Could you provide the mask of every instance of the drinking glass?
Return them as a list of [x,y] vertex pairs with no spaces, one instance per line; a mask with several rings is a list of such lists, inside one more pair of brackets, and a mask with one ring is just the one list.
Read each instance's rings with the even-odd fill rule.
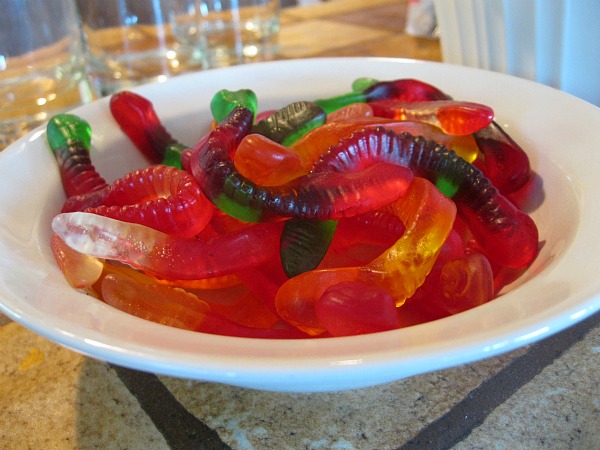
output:
[[207,67],[212,68],[273,59],[278,51],[279,18],[280,4],[279,0],[173,0],[176,5],[178,26],[183,26],[188,30],[193,30],[191,23],[196,25],[194,36],[198,46],[204,50]]
[[108,95],[129,87],[148,82],[162,82],[172,76],[202,69],[204,65],[202,42],[191,42],[186,36],[192,34],[180,26],[174,29],[175,20],[174,0],[78,0],[91,83],[98,95]]
[[2,0],[2,12],[0,16],[0,149],[56,114],[93,99],[85,76],[84,61],[79,24],[76,8],[72,0]]

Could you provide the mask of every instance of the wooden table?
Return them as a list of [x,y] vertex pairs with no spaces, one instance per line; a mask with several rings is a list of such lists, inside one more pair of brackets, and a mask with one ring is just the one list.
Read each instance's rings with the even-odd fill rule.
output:
[[[262,392],[204,382],[196,382],[143,373],[100,362],[61,348],[0,315],[0,449],[126,449],[392,449],[396,448],[515,449],[600,449],[600,374],[600,316],[596,315],[572,328],[532,346],[483,361],[370,388],[336,393],[296,394]],[[415,38],[404,34],[406,0],[336,0],[314,6],[287,9],[282,12],[281,58],[365,55],[441,60],[438,41]]]
[[411,37],[404,32],[407,13],[406,0],[334,0],[308,7],[284,9],[281,15],[280,58],[293,58],[347,56],[374,56],[406,58],[435,61],[442,61],[439,40]]

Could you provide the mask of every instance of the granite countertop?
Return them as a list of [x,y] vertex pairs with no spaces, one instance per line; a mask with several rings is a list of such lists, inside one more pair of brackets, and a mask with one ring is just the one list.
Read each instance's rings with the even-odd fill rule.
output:
[[[192,381],[134,371],[92,359],[54,344],[0,314],[0,449],[405,449],[447,448],[460,449],[600,449],[600,313],[574,326],[535,344],[489,359],[369,388],[329,393],[282,393],[258,391],[212,383]],[[365,55],[401,57],[440,61],[439,42],[405,35],[406,0],[335,0],[312,6],[283,9],[280,58]]]

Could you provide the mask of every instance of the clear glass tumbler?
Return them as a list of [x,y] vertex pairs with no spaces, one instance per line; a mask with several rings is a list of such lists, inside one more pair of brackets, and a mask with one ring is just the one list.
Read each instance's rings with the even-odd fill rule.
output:
[[53,115],[93,99],[85,76],[84,59],[78,18],[76,8],[72,0],[2,0],[2,12],[0,16],[0,150],[10,143],[45,121]]
[[80,14],[91,83],[98,96],[108,95],[135,85],[151,82],[162,82],[172,76],[204,68],[202,45],[191,45],[185,34],[189,31],[174,26],[174,0],[77,0]]

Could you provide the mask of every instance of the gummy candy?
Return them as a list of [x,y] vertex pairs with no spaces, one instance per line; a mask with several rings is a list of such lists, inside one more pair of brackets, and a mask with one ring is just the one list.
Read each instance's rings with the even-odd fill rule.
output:
[[390,206],[392,213],[396,215],[404,222],[406,229],[401,238],[384,253],[365,266],[315,270],[304,273],[288,280],[280,288],[275,299],[277,310],[283,319],[311,335],[321,335],[325,329],[316,316],[315,305],[328,288],[342,282],[359,282],[385,289],[394,297],[397,306],[401,306],[424,281],[445,241],[452,228],[456,211],[453,202],[447,199],[427,180],[415,177],[407,193]]
[[[283,225],[279,223],[264,223],[219,235],[205,241],[201,240],[181,238],[163,233],[146,226],[122,221],[84,212],[61,213],[52,220],[52,228],[70,247],[83,253],[101,258],[116,260],[160,278],[175,279],[197,279],[213,277],[228,274],[259,265],[278,255],[279,250],[278,239]],[[246,257],[240,258],[240,253]]]
[[278,339],[343,336],[386,331],[456,314],[491,300],[507,284],[523,273],[538,254],[538,232],[533,220],[508,199],[526,195],[532,176],[526,153],[494,120],[492,109],[484,105],[454,100],[436,87],[418,80],[380,81],[364,77],[353,84],[352,92],[327,99],[293,102],[277,110],[259,111],[257,96],[249,89],[218,91],[211,100],[212,125],[193,147],[182,144],[169,133],[149,100],[128,91],[112,96],[109,108],[120,127],[153,166],[139,169],[108,185],[95,169],[90,158],[91,128],[83,119],[70,115],[56,115],[47,126],[48,143],[56,158],[67,200],[52,223],[51,247],[57,263],[70,284],[126,312],[151,321],[192,331],[233,336]]
[[355,89],[353,92],[330,98],[316,100],[315,103],[322,107],[328,113],[337,110],[345,106],[355,103],[361,103],[387,99],[395,99],[410,102],[421,101],[444,100],[449,100],[451,98],[435,87],[419,80],[411,79],[398,79],[400,80],[384,81],[369,80],[363,85],[358,85],[355,81]]
[[110,109],[113,116],[121,128],[134,144],[148,160],[152,164],[161,163],[174,166],[181,169],[181,152],[187,147],[173,138],[161,122],[151,102],[140,95],[129,91],[125,91],[112,95],[110,101]]
[[190,169],[203,192],[218,208],[239,219],[251,222],[257,222],[280,219],[286,217],[327,220],[353,215],[382,206],[399,197],[405,192],[412,179],[412,173],[407,169],[384,164],[361,172],[329,174],[318,173],[302,176],[285,185],[273,186],[260,186],[240,174],[235,168],[232,157],[240,141],[250,132],[253,116],[250,110],[238,107],[234,109],[226,121],[219,125],[202,145],[194,147],[190,161]]
[[94,167],[90,158],[91,134],[91,128],[86,121],[77,116],[68,114],[61,114],[52,117],[47,126],[47,140],[59,166],[61,180],[65,193],[69,197],[87,193],[104,188],[107,184]]
[[433,141],[427,141],[422,138],[405,133],[399,135],[382,127],[355,133],[350,137],[330,149],[313,167],[313,171],[340,171],[355,170],[376,162],[392,162],[412,169],[417,176],[425,177],[444,190],[445,194],[456,201],[460,213],[481,245],[487,256],[502,265],[515,268],[529,265],[537,255],[538,247],[538,237],[537,228],[530,217],[519,210],[496,189],[483,173],[451,151]]

